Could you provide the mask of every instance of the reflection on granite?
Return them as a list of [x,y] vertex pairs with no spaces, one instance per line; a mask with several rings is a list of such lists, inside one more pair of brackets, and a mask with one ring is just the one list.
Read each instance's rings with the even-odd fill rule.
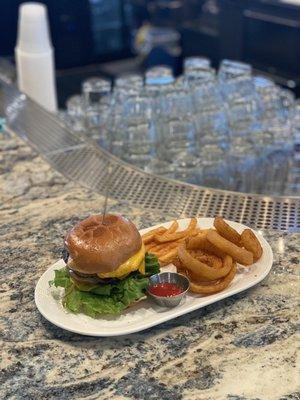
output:
[[[34,287],[39,277],[48,266],[59,258],[62,250],[62,237],[75,221],[101,209],[103,198],[68,181],[55,172],[26,145],[15,138],[0,142],[0,207],[1,301],[0,305],[2,346],[0,380],[0,399],[126,399],[193,400],[295,400],[300,398],[298,381],[299,371],[296,354],[297,297],[299,293],[299,235],[264,232],[273,249],[275,260],[272,272],[260,285],[248,291],[140,333],[116,338],[99,338],[85,337],[56,328],[39,314],[34,303]],[[120,212],[131,218],[141,228],[166,220],[169,216],[136,209],[126,203],[110,201],[110,211]]]

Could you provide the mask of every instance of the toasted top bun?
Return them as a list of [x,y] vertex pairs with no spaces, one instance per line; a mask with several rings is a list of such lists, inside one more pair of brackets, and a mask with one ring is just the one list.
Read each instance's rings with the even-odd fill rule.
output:
[[91,274],[114,271],[121,265],[141,249],[142,243],[141,237],[136,227],[132,222],[121,216],[117,215],[107,214],[102,224],[102,215],[93,215],[75,225],[67,234],[65,238],[65,244],[72,259],[72,268],[82,273]]

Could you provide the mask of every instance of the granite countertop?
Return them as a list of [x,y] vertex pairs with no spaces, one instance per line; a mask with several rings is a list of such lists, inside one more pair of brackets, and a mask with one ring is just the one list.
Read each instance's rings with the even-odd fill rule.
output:
[[[34,301],[34,290],[37,280],[47,267],[60,258],[62,247],[62,236],[76,221],[102,208],[103,198],[70,182],[54,171],[24,143],[14,137],[0,141],[0,231],[1,277],[0,328],[1,342],[0,399],[84,399],[193,400],[295,400],[300,398],[299,383],[299,361],[296,357],[296,325],[299,320],[297,297],[299,293],[299,236],[269,231],[264,234],[273,248],[275,260],[272,272],[261,284],[241,294],[137,334],[114,338],[93,338],[70,333],[54,326],[43,318],[36,309]],[[134,208],[126,203],[109,201],[109,209],[129,216],[140,228],[167,220],[168,216]]]

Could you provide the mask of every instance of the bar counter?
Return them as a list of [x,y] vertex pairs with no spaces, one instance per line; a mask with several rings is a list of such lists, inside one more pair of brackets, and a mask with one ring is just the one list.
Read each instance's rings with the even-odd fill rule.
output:
[[[299,260],[300,240],[297,234],[268,231],[263,232],[274,252],[274,263],[271,273],[261,284],[240,294],[137,334],[113,338],[96,338],[77,335],[56,327],[44,319],[37,310],[34,301],[34,290],[37,280],[47,268],[61,257],[63,235],[75,222],[91,213],[100,213],[104,198],[67,180],[56,172],[24,143],[15,137],[0,140],[0,212],[1,296],[0,311],[1,318],[0,399],[71,399],[206,400],[299,400],[299,362],[296,358],[297,299],[299,292]],[[139,209],[125,203],[110,200],[109,211],[121,213],[129,217],[141,228],[171,219],[169,215],[161,215]]]

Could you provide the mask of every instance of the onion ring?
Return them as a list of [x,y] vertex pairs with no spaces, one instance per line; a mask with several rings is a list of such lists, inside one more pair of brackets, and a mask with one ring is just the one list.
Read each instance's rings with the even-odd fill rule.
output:
[[216,217],[214,220],[214,226],[220,235],[224,237],[226,239],[232,242],[238,246],[240,246],[241,235],[227,223],[225,221],[222,217]]
[[218,269],[222,268],[223,264],[221,259],[213,255],[205,254],[201,255],[203,256],[194,257],[200,261],[205,263],[213,268]]
[[[237,269],[236,264],[237,263],[233,263],[229,273],[223,278],[217,281],[213,282],[209,284],[190,281],[190,290],[195,293],[201,294],[205,294],[207,295],[216,293],[221,291],[228,287],[229,285],[232,281],[236,274]],[[189,272],[188,272],[184,270],[180,270],[181,274],[182,273],[189,278]]]
[[187,239],[187,249],[198,249],[203,250],[203,251],[214,255],[220,258],[224,258],[226,254],[226,253],[222,251],[207,240],[207,235],[208,231],[204,232],[206,233],[201,233],[196,236]]
[[244,247],[253,254],[253,256],[254,262],[258,261],[261,258],[263,251],[262,247],[259,241],[254,233],[251,229],[246,229],[242,232],[241,237],[241,242]]
[[[222,268],[223,264],[222,260],[216,256],[211,254],[207,254],[201,251],[197,250],[192,251],[190,252],[192,256],[201,261],[205,263],[213,268],[218,269]],[[180,269],[184,269],[184,267],[177,254],[177,257],[172,261],[174,265],[175,266],[176,266],[178,270]],[[192,275],[194,274],[190,271],[188,272]],[[197,279],[196,275],[194,279]]]
[[228,274],[232,266],[232,259],[230,256],[226,255],[223,260],[223,267],[219,269],[215,269],[191,256],[186,249],[184,244],[178,248],[178,256],[180,260],[183,264],[186,269],[190,270],[198,276],[205,279],[214,280],[224,277]]
[[[194,250],[189,253],[193,256],[193,257],[200,261],[205,263],[215,269],[219,269],[223,267],[223,263],[221,259],[213,255],[206,254],[201,251],[197,250],[197,251]],[[178,257],[173,261],[173,263],[177,268],[179,270],[186,269],[183,264]],[[189,274],[192,280],[200,281],[199,280],[199,276],[191,271],[188,271]],[[212,280],[202,277],[201,276],[201,281],[206,282],[212,282]]]
[[249,251],[245,249],[239,247],[233,243],[221,236],[217,231],[212,230],[207,233],[207,237],[208,241],[224,252],[225,252],[231,256],[234,260],[243,265],[249,265],[253,264],[253,254]]

